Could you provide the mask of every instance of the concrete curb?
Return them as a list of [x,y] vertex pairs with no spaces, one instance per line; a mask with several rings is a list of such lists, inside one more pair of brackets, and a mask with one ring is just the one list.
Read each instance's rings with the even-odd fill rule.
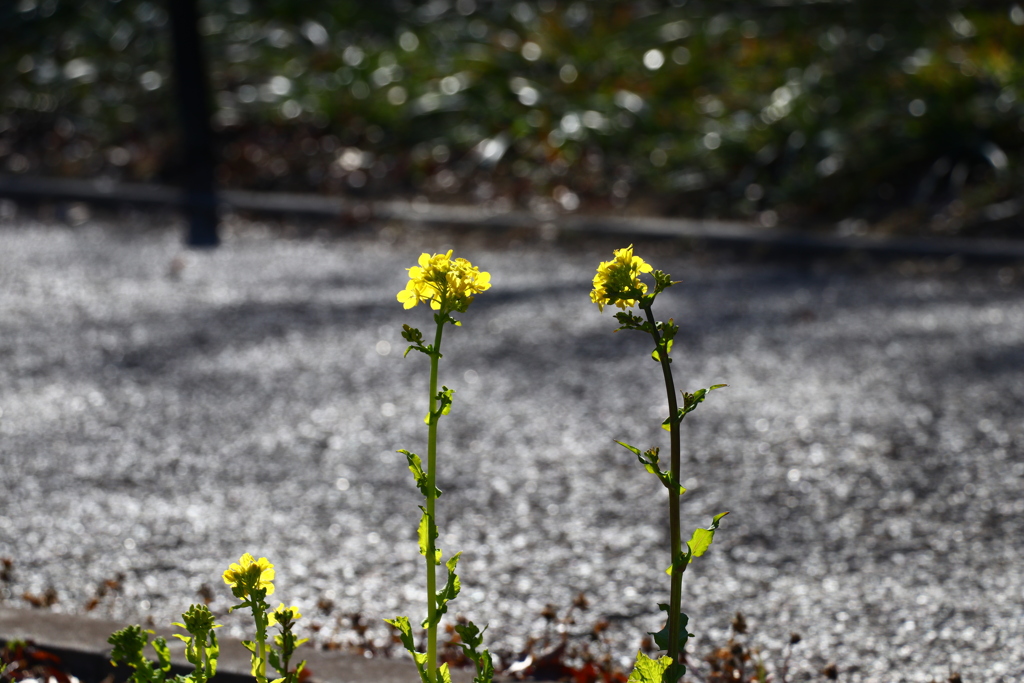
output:
[[[499,229],[541,229],[548,233],[618,236],[628,239],[654,238],[687,239],[720,244],[815,252],[863,252],[894,256],[962,257],[974,259],[1004,261],[1024,260],[1024,242],[1004,239],[904,238],[831,235],[763,228],[739,221],[655,217],[561,214],[555,212],[539,213],[517,210],[502,211],[484,206],[432,204],[426,201],[388,200],[365,200],[309,194],[225,190],[217,194],[217,201],[223,208],[268,213],[362,220],[389,220],[410,223],[469,226]],[[35,200],[55,200],[169,206],[183,206],[189,201],[184,191],[174,187],[139,183],[122,183],[107,179],[40,178],[0,175],[0,197]]]
[[[54,651],[70,666],[73,662],[79,671],[96,676],[96,680],[101,680],[112,671],[109,662],[110,646],[106,643],[109,635],[127,624],[75,615],[61,614],[39,610],[23,610],[0,607],[0,643],[15,639],[30,640],[43,649]],[[315,683],[419,683],[419,678],[410,660],[368,659],[344,652],[305,649],[301,651]],[[226,639],[222,642],[217,680],[227,683],[241,683],[254,680],[249,676],[249,653],[237,641]],[[171,637],[172,629],[154,628],[157,633],[167,638],[172,654],[172,662],[177,665],[188,666],[184,656],[184,643]],[[453,682],[468,683],[473,679],[472,671],[453,671]]]

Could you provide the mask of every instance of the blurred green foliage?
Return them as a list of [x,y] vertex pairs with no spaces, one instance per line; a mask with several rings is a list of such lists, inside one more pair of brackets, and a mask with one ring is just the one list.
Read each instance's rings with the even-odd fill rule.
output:
[[[226,186],[373,195],[417,193],[528,207],[542,213],[626,208],[675,215],[747,217],[765,224],[839,224],[853,233],[870,224],[887,231],[1006,233],[1020,230],[1024,201],[1018,198],[1024,165],[1024,8],[1006,2],[868,0],[852,3],[698,0],[640,0],[635,2],[454,0],[313,3],[281,0],[201,0],[201,29],[210,66],[221,158],[220,179]],[[159,3],[127,0],[13,0],[0,6],[0,168],[7,172],[174,181],[178,163],[167,13]]]

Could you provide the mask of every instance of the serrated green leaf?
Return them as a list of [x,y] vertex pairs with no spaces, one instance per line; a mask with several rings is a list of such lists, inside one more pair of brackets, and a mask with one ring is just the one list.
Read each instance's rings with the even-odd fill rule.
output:
[[[422,467],[422,460],[418,455],[404,449],[400,449],[396,451],[407,456],[408,466],[414,477],[417,487],[425,497],[429,497],[429,479],[427,474]],[[435,486],[434,489],[434,497],[439,498],[443,492]]]
[[427,495],[428,475],[423,469],[421,458],[416,454],[404,449],[400,449],[396,452],[406,455],[409,469],[412,473],[417,486],[425,496]]
[[[688,616],[681,612],[679,616],[679,624],[678,651],[684,651],[686,643],[689,637],[693,637],[693,634],[689,633],[687,629],[688,621]],[[656,633],[649,632],[659,649],[669,651],[668,619],[663,629]],[[668,614],[670,610],[669,604],[659,603],[659,608]]]
[[672,476],[671,472],[661,470],[660,465],[659,448],[653,447],[637,458],[642,463],[647,471],[657,476],[661,482],[669,491],[676,490],[678,495],[683,495],[686,489],[680,485]]
[[692,562],[692,558],[701,556],[707,551],[713,540],[715,532],[718,528],[720,521],[730,512],[726,511],[715,516],[711,525],[707,528],[694,530],[693,534],[687,544],[690,549],[692,554],[689,561]]
[[261,657],[260,657],[254,652],[251,656],[251,664],[250,675],[258,679],[266,677],[266,661]]
[[492,683],[495,672],[492,658],[489,652],[485,650],[481,655],[477,665],[477,675],[473,678],[473,683]]
[[460,638],[463,649],[467,649],[474,651],[483,643],[483,632],[487,629],[486,625],[482,632],[471,620],[470,622],[455,624],[454,629]]
[[684,412],[688,413],[695,409],[697,405],[705,399],[707,393],[707,389],[700,389],[691,394],[683,393]]
[[[433,540],[437,540],[438,532],[426,510],[423,506],[419,506],[422,512],[421,518],[418,530],[418,537],[420,554],[426,557],[428,552],[431,533],[432,532]],[[441,561],[442,551],[435,546],[434,550],[435,554],[434,565],[439,565]]]
[[[681,424],[686,415],[694,411],[698,405],[704,401],[709,391],[729,386],[725,384],[716,384],[707,389],[700,389],[693,393],[682,392],[683,402],[683,406],[677,409],[677,420]],[[671,416],[662,423],[662,428],[669,431],[671,430]]]
[[429,425],[438,420],[441,416],[449,414],[452,406],[452,397],[456,390],[450,389],[446,386],[442,386],[442,390],[438,392],[436,398],[440,406],[433,412],[428,414],[424,419],[425,423]]
[[442,390],[438,392],[437,398],[440,404],[439,411],[441,415],[448,415],[450,412],[452,404],[452,398],[455,391],[446,386],[442,386]]
[[446,566],[448,573],[446,583],[437,593],[435,597],[435,602],[436,608],[433,622],[428,618],[421,624],[425,628],[439,624],[441,616],[447,612],[447,606],[449,602],[457,597],[461,589],[461,582],[456,573],[456,567],[462,552],[458,552],[447,561]]
[[683,495],[686,489],[680,485],[673,478],[670,472],[661,470],[660,465],[659,448],[654,447],[642,453],[639,449],[619,441],[615,442],[633,452],[647,471],[657,476],[662,483],[669,491],[676,490],[679,495]]
[[409,351],[415,349],[429,356],[433,354],[433,349],[429,346],[424,345],[421,331],[408,325],[403,325],[402,337],[411,344],[406,350],[402,357],[408,356]]
[[208,673],[208,677],[211,678],[216,674],[219,655],[219,644],[216,634],[211,631],[210,636],[210,644],[206,649],[208,657],[208,662],[207,667]]
[[407,616],[397,616],[393,619],[384,619],[384,621],[398,630],[400,639],[405,646],[415,648],[412,633],[411,624]]
[[399,631],[399,638],[405,648],[410,654],[414,661],[422,683],[430,683],[428,675],[426,670],[427,654],[418,652],[415,647],[410,621],[406,616],[398,616],[394,619],[385,619],[384,621],[394,627]]
[[641,651],[638,651],[634,667],[628,679],[628,683],[663,683],[664,674],[672,663],[672,659],[668,656],[664,656],[656,660],[650,658]]
[[680,283],[680,281],[672,281],[671,276],[664,272],[659,270],[652,271],[652,276],[655,282],[654,294],[655,296],[670,287]]
[[615,331],[624,330],[632,330],[645,331],[645,327],[649,324],[644,319],[630,312],[624,311],[615,314],[616,320],[620,323],[620,327]]
[[486,625],[482,631],[471,621],[464,623],[456,624],[454,628],[460,639],[459,644],[467,658],[475,664],[476,674],[472,683],[491,683],[494,673],[493,660],[488,650],[477,650],[483,644],[483,634],[487,629]]
[[414,343],[420,343],[423,341],[422,332],[417,328],[412,327],[406,324],[403,324],[402,337],[407,341]]
[[159,669],[165,672],[169,672],[171,666],[170,655],[170,651],[166,641],[163,637],[156,637],[151,644],[157,655]]
[[438,672],[439,679],[440,683],[452,683],[452,679],[447,661],[439,667]]
[[[663,339],[663,341],[666,350],[666,358],[670,355],[672,347],[674,342],[671,338]],[[660,349],[656,348],[656,349],[652,351],[652,357],[655,361],[660,362],[661,360]],[[668,358],[669,362],[671,362],[671,358]]]

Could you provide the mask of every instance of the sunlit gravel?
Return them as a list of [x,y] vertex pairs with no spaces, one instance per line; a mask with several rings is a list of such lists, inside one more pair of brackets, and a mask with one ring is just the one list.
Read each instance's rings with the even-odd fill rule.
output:
[[[321,642],[353,640],[342,616],[362,612],[378,640],[387,636],[379,620],[401,614],[422,619],[422,568],[415,541],[418,495],[398,448],[425,452],[426,357],[402,357],[401,324],[432,325],[427,309],[404,311],[394,298],[420,251],[453,248],[493,275],[494,287],[471,306],[462,328],[446,330],[441,381],[456,390],[453,413],[441,423],[441,548],[464,552],[456,611],[489,625],[490,644],[508,653],[544,631],[543,606],[566,607],[583,591],[592,605],[573,628],[581,632],[605,616],[615,656],[631,657],[643,632],[661,627],[656,603],[668,600],[664,489],[614,439],[667,448],[664,389],[647,340],[636,333],[612,333],[616,322],[587,300],[594,267],[611,254],[612,243],[551,243],[391,229],[330,240],[288,239],[245,223],[213,253],[184,252],[174,229],[133,231],[95,221],[74,229],[19,222],[0,227],[0,554],[14,562],[0,596],[12,606],[55,589],[57,611],[83,613],[102,582],[123,574],[122,588],[101,598],[93,615],[167,624],[207,587],[220,614],[231,604],[219,574],[244,551],[267,556],[277,565],[277,599],[299,605]],[[656,312],[681,324],[674,371],[683,389],[727,381],[684,425],[684,526],[706,526],[714,513],[730,509],[712,548],[685,575],[684,602],[698,655],[725,641],[734,611],[748,617],[752,640],[775,667],[792,631],[804,636],[793,652],[791,680],[805,680],[834,660],[844,681],[929,681],[959,669],[967,682],[1024,680],[1024,271],[1005,265],[951,267],[946,263],[778,262],[694,254],[662,244],[641,245],[640,254],[685,282],[658,299]]]

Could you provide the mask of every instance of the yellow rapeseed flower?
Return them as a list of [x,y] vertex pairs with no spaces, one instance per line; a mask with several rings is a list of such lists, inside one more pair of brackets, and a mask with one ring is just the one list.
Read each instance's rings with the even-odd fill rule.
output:
[[593,281],[594,288],[591,293],[591,299],[602,312],[605,305],[614,305],[624,310],[636,305],[638,300],[629,296],[647,292],[647,285],[639,279],[640,274],[652,272],[653,268],[642,259],[633,254],[633,245],[615,250],[613,260],[600,263]]
[[268,559],[264,557],[255,560],[251,554],[246,553],[242,555],[238,563],[232,563],[223,575],[224,582],[232,587],[233,592],[240,597],[249,597],[252,591],[267,588],[267,596],[274,593],[274,586],[272,582],[275,577],[274,565],[270,563]]
[[420,303],[429,303],[432,309],[446,314],[455,311],[464,312],[473,299],[474,295],[490,288],[490,273],[480,271],[464,258],[451,259],[452,249],[445,254],[433,254],[424,253],[419,257],[418,265],[408,269],[410,279],[405,288],[397,294],[397,300],[403,304],[405,309],[410,309]]

